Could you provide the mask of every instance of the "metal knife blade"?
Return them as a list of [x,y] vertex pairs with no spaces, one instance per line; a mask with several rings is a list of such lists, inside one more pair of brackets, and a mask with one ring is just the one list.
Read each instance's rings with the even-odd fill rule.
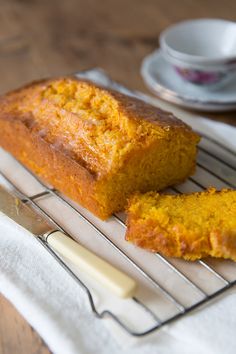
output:
[[45,233],[53,229],[53,225],[49,223],[38,213],[34,209],[29,207],[18,198],[9,192],[4,188],[0,185],[0,211],[12,219],[19,224],[32,233],[37,236]]
[[29,207],[18,198],[10,193],[1,186],[0,187],[0,211],[31,232],[38,237],[39,242],[44,245],[50,253],[74,278],[78,279],[67,265],[58,255],[58,253],[71,261],[74,265],[79,267],[84,272],[85,272],[119,297],[125,298],[129,298],[133,296],[137,287],[136,281],[101,258],[84,247],[80,245],[67,235],[59,230],[55,230],[45,219],[32,208]]

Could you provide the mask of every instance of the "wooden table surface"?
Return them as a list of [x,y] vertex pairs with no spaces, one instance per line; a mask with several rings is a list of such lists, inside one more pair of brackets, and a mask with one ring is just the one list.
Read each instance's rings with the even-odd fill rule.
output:
[[[69,0],[65,1],[57,0],[0,0],[0,93],[14,88],[26,82],[43,77],[67,74],[78,70],[82,70],[97,66],[103,68],[115,79],[125,84],[131,88],[139,89],[147,92],[139,73],[141,62],[144,56],[158,46],[158,36],[161,30],[173,23],[186,19],[204,17],[215,17],[236,20],[236,0],[230,0],[157,0]],[[37,334],[4,297],[0,295],[0,354],[45,354],[50,352]],[[213,119],[221,120],[236,126],[236,112],[207,115]]]

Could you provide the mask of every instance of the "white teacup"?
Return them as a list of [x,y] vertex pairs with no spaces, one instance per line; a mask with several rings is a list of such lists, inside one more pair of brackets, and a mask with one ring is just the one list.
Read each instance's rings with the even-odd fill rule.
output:
[[185,21],[172,26],[163,31],[160,36],[160,45],[165,59],[173,65],[175,69],[182,78],[194,84],[204,86],[213,86],[226,83],[236,72],[236,23],[218,19],[200,19],[198,20]]

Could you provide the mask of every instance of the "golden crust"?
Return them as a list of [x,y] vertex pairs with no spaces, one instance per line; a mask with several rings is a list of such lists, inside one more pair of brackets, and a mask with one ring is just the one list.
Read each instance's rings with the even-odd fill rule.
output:
[[[2,121],[0,118],[1,146],[13,155],[26,166],[53,186],[74,200],[79,202],[100,217],[104,218],[98,203],[94,197],[94,190],[95,180],[92,174],[85,168],[63,151],[55,149],[54,147],[46,143],[41,137],[36,134],[32,134],[26,126],[22,122],[16,121]],[[15,137],[11,136],[13,131]]]
[[[13,102],[17,99],[20,99],[25,96],[26,92],[29,96],[36,89],[42,90],[46,87],[56,82],[67,80],[74,82],[84,83],[84,84],[93,88],[96,88],[110,96],[114,98],[118,103],[120,112],[124,112],[128,117],[128,118],[136,121],[139,120],[139,122],[145,120],[152,122],[152,123],[166,128],[169,126],[181,127],[182,128],[187,130],[185,131],[191,132],[191,128],[185,123],[179,119],[174,116],[171,112],[165,111],[159,108],[146,103],[134,97],[128,96],[114,90],[105,88],[89,81],[85,79],[78,79],[74,77],[62,77],[55,79],[44,79],[35,81],[24,86],[18,89],[12,91],[6,94],[0,98],[1,103],[7,106]],[[196,134],[192,132],[192,134],[196,136]]]
[[160,195],[156,193],[148,193],[145,195],[135,195],[129,200],[126,239],[140,247],[171,257],[183,258],[187,260],[193,260],[202,258],[207,256],[227,258],[236,261],[236,191],[232,190],[223,190],[219,192],[212,188],[204,192],[178,196],[172,195]]
[[[124,208],[128,196],[135,191],[147,191],[153,189],[158,190],[185,179],[195,170],[196,145],[199,138],[187,125],[176,118],[170,113],[164,112],[141,101],[121,94],[111,90],[107,90],[85,80],[78,80],[74,78],[62,78],[53,80],[44,80],[30,84],[18,90],[11,92],[0,98],[0,145],[11,153],[33,171],[53,186],[90,210],[104,220],[114,212]],[[142,176],[143,171],[147,171],[146,176]],[[174,151],[177,145],[179,150]],[[154,164],[150,159],[155,159]],[[161,171],[157,170],[161,165]]]

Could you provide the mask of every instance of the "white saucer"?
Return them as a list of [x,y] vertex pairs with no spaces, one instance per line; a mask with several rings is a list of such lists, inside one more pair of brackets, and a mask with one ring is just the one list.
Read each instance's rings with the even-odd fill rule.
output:
[[216,112],[234,110],[236,109],[236,79],[232,80],[226,85],[220,89],[216,90],[211,90],[208,88],[199,87],[185,81],[176,73],[174,69],[163,57],[161,50],[157,50],[146,57],[143,61],[141,69],[141,73],[144,80],[147,85],[156,95],[165,100],[181,106],[183,107],[206,111],[214,111]]

